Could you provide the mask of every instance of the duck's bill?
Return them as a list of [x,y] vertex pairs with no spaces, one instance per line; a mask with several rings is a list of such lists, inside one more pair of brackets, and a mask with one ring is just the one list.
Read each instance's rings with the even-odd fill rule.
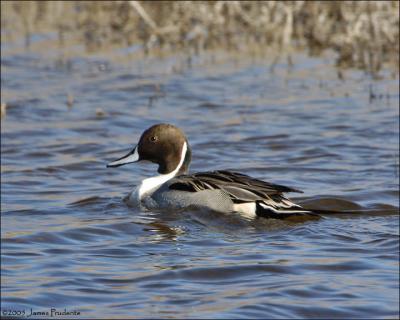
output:
[[127,164],[139,161],[139,155],[137,149],[137,145],[133,150],[126,155],[114,161],[107,164],[107,167],[118,167]]

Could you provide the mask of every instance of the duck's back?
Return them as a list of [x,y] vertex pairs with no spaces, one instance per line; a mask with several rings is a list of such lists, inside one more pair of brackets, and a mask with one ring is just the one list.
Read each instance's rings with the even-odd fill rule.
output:
[[282,194],[285,192],[302,192],[295,189],[280,185],[270,183],[239,173],[228,171],[212,171],[210,172],[204,172],[188,175],[181,175],[170,180],[152,195],[152,198],[159,207],[165,207],[177,209],[183,209],[189,207],[201,207],[221,212],[238,212],[244,214],[248,217],[262,216],[282,219],[291,215],[308,213],[308,211],[293,203]]

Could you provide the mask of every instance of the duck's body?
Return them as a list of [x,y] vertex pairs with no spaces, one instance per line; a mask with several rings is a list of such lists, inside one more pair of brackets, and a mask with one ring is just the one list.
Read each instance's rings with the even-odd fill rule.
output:
[[311,212],[292,202],[283,195],[284,192],[302,192],[295,189],[262,181],[242,174],[225,170],[188,174],[188,170],[191,159],[191,151],[187,140],[181,130],[169,124],[158,124],[146,130],[142,135],[137,146],[127,155],[109,164],[110,168],[142,160],[149,160],[159,165],[158,171],[161,175],[145,179],[126,199],[129,203],[150,210],[179,210],[196,207],[227,213],[235,212],[248,217],[284,218],[295,215],[313,214]]

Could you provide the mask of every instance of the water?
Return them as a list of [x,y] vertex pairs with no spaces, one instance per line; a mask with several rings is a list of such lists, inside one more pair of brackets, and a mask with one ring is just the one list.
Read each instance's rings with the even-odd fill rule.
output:
[[[399,317],[399,222],[398,79],[372,81],[362,72],[348,70],[340,81],[327,59],[296,56],[293,68],[279,62],[272,71],[266,60],[222,59],[209,63],[194,58],[191,68],[179,59],[149,60],[119,63],[99,58],[74,58],[65,63],[27,52],[15,53],[2,54],[2,100],[8,103],[7,114],[1,121],[2,311],[26,316],[32,312],[51,313],[51,309],[81,313],[70,317],[101,318],[299,318],[394,318]],[[156,122],[170,122],[182,128],[189,138],[193,152],[192,170],[234,169],[250,175],[303,190],[305,194],[293,195],[292,199],[312,208],[355,211],[344,215],[328,215],[317,221],[289,222],[259,219],[251,222],[232,216],[191,212],[147,213],[126,206],[121,200],[141,179],[154,173],[155,164],[139,164],[106,170],[106,163],[123,155],[136,143],[142,131]]]

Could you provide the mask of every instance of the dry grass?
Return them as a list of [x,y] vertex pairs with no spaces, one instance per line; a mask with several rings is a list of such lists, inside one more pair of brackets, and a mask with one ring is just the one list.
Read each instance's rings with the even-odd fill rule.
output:
[[74,38],[85,46],[88,51],[98,51],[108,46],[129,46],[137,44],[148,54],[156,51],[175,52],[182,50],[191,54],[206,50],[221,49],[238,52],[267,54],[272,48],[288,55],[294,49],[306,49],[311,54],[318,54],[326,49],[333,49],[337,54],[337,65],[342,68],[353,67],[364,69],[375,75],[384,67],[399,70],[399,1],[393,1],[283,1],[153,1],[63,1],[1,1],[1,17],[2,33],[6,39],[25,34],[27,46],[32,33],[55,31],[61,45],[68,39]]

